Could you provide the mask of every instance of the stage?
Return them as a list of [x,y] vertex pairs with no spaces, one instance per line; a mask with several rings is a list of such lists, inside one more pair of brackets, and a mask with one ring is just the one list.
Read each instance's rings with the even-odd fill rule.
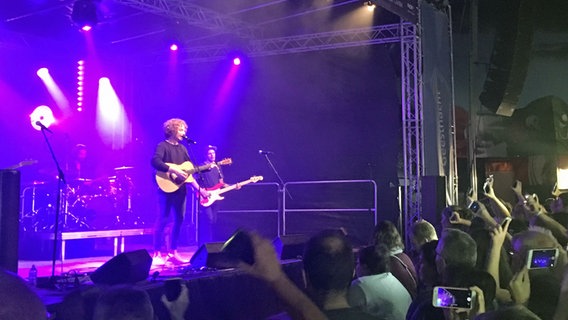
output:
[[[138,282],[134,285],[149,292],[158,319],[169,319],[166,311],[159,300],[163,292],[163,284],[166,279],[176,277],[183,278],[189,290],[190,305],[186,314],[186,319],[263,319],[282,312],[284,307],[272,291],[263,282],[235,269],[217,270],[210,268],[192,268],[189,264],[177,265],[167,263],[163,266],[152,265],[146,280]],[[88,276],[106,262],[110,260],[113,256],[91,257],[67,259],[63,262],[59,259],[56,264],[55,277],[56,281],[50,282],[52,261],[19,261],[18,274],[26,279],[33,263],[38,270],[38,285],[37,292],[50,313],[57,313],[58,308],[62,308],[63,297],[76,290],[86,291],[94,286]],[[297,285],[302,286],[301,264],[300,260],[285,260],[282,265],[286,273]],[[196,251],[197,246],[179,248],[182,256],[189,259]]]

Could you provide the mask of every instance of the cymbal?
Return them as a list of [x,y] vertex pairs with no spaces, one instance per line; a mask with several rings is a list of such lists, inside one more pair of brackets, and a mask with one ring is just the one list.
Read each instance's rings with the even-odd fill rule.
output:
[[115,171],[127,170],[134,169],[134,167],[130,166],[124,166],[120,167],[114,168]]

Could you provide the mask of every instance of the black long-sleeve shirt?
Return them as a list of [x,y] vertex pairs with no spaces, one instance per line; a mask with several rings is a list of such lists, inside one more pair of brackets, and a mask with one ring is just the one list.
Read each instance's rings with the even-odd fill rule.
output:
[[151,160],[151,164],[153,168],[159,171],[167,172],[169,167],[166,163],[181,164],[186,161],[190,160],[187,149],[184,145],[180,144],[174,145],[166,141],[161,141],[156,147],[154,154]]

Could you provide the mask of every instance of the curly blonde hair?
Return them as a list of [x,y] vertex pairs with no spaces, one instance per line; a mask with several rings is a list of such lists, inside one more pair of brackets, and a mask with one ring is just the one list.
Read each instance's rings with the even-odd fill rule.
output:
[[166,139],[171,137],[175,135],[178,129],[182,126],[186,128],[188,127],[185,121],[181,119],[177,118],[172,118],[163,123],[163,128]]

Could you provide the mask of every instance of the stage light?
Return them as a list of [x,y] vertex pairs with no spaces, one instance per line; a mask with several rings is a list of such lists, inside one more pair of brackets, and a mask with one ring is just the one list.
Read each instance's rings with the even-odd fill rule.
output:
[[49,74],[49,72],[47,68],[43,67],[43,68],[38,69],[36,73],[37,73],[37,74],[40,78],[44,78],[48,76]]
[[365,4],[368,10],[370,11],[374,11],[375,7],[376,9],[376,4],[372,1],[365,1]]
[[98,23],[97,8],[94,0],[76,0],[73,6],[71,16],[72,21],[80,28],[85,31],[88,31]]
[[42,105],[43,106],[38,106],[30,115],[30,121],[33,128],[37,130],[41,130],[41,127],[36,124],[37,121],[40,121],[44,126],[48,128],[53,124],[55,123],[55,118],[54,118],[52,110],[48,106]]
[[174,43],[175,44],[171,44],[170,46],[170,50],[173,51],[177,51],[178,49],[178,45]]
[[237,57],[233,59],[233,64],[237,66],[241,64],[241,59],[238,57]]

